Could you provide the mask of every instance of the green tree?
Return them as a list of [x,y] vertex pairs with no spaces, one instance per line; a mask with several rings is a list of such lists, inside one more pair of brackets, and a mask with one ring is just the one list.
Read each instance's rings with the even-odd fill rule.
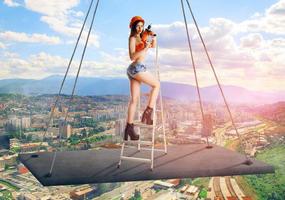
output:
[[104,183],[100,183],[102,184],[98,184],[97,187],[97,192],[99,195],[108,191],[108,184]]
[[83,139],[84,138],[87,136],[87,132],[85,128],[79,133],[82,135]]
[[27,136],[26,139],[28,142],[32,141],[32,135],[31,134]]
[[69,141],[71,145],[75,145],[79,143],[80,141],[80,140],[79,136],[74,134],[75,135],[71,135],[68,139],[68,141]]
[[187,184],[192,184],[192,179],[190,178],[183,178],[185,179],[181,179],[180,184],[181,186]]
[[141,192],[139,190],[135,189],[134,196],[129,199],[130,200],[142,200]]

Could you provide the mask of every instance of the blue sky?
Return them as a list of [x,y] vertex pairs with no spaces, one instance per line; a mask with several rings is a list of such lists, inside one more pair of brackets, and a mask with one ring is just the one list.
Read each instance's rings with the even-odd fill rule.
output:
[[[132,16],[137,15],[143,16],[147,22],[155,24],[168,24],[177,21],[182,21],[183,19],[180,0],[170,1],[160,0],[152,1],[148,0],[138,4],[135,0],[115,0],[107,1],[101,0],[99,6],[93,30],[99,33],[101,36],[102,49],[103,48],[111,52],[114,47],[123,48],[127,48],[127,38],[129,31],[128,26],[129,20]],[[254,13],[263,11],[277,0],[243,0],[236,1],[216,0],[214,1],[204,0],[191,1],[193,11],[200,26],[207,26],[210,18],[221,17],[233,20],[237,22],[250,18]],[[40,20],[41,14],[27,9],[23,6],[13,7],[6,6],[3,1],[0,5],[1,20],[0,21],[0,31],[6,31],[23,32],[29,34],[37,33],[60,37],[64,38],[64,35],[60,34],[53,30],[45,23]],[[18,43],[13,50],[24,56],[24,57],[36,52],[43,48],[48,52],[56,55],[69,56],[72,45],[68,45],[65,49],[62,45],[55,46],[35,44],[31,46],[26,43],[22,44]],[[90,0],[82,0],[73,10],[82,12],[84,14],[78,19],[83,20],[89,6]],[[23,5],[23,1],[15,1]]]
[[[280,18],[285,15],[285,0],[244,0],[234,1],[218,0],[214,1],[194,0],[190,2],[197,21],[210,51],[213,61],[225,84],[237,85],[256,90],[279,90],[280,82],[284,77],[282,62],[285,57],[283,53],[285,46],[284,29],[279,27],[285,27],[284,21]],[[0,63],[3,67],[0,71],[0,78],[33,78],[37,79],[56,74],[63,74],[74,46],[75,41],[91,0],[71,0],[67,1],[59,0],[27,0],[23,1],[13,0],[5,0],[0,3]],[[165,69],[161,80],[193,84],[193,79],[184,73],[191,73],[191,67],[186,44],[186,36],[181,8],[180,0],[172,1],[158,0],[154,1],[146,0],[142,2],[131,0],[100,0],[99,6],[86,55],[85,67],[80,75],[96,77],[105,76],[126,78],[125,69],[129,62],[127,49],[128,45],[129,21],[132,16],[139,15],[145,19],[147,24],[152,22],[154,31],[158,33],[161,56],[161,69]],[[188,11],[188,20],[197,58],[197,63],[201,64],[201,82],[203,86],[216,84],[209,81],[207,65],[191,20]],[[146,64],[152,65],[154,54],[151,50]],[[78,54],[75,61],[78,62],[79,56]],[[265,73],[271,77],[264,77]],[[257,77],[255,79],[249,78],[251,76]],[[271,74],[271,69],[275,69]],[[281,86],[285,86],[284,81]],[[245,77],[248,81],[244,82]]]

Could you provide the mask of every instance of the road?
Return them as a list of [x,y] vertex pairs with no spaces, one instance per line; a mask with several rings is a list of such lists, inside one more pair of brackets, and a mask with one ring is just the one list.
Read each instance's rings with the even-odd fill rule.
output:
[[229,197],[235,197],[236,199],[243,200],[244,194],[238,185],[235,179],[227,176],[228,177],[212,177],[209,183],[209,188],[213,189],[210,191],[212,192],[208,192],[207,197],[211,199],[219,198],[219,200],[226,200],[228,196]]
[[212,187],[214,191],[215,195],[215,197],[217,197],[221,200],[225,200],[223,196],[223,194],[221,190],[220,183],[220,177],[213,177],[213,187]]

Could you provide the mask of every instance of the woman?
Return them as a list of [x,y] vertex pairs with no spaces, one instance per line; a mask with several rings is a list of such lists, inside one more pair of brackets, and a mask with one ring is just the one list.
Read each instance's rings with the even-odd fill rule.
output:
[[156,43],[156,39],[154,36],[151,43],[147,42],[145,44],[142,40],[141,35],[143,31],[144,23],[144,19],[139,16],[134,16],[130,22],[130,26],[131,30],[129,38],[129,56],[132,62],[127,69],[127,74],[129,78],[130,82],[130,89],[131,95],[129,104],[128,109],[128,115],[125,130],[124,136],[124,140],[128,140],[128,136],[130,136],[131,140],[139,140],[139,135],[135,133],[133,121],[138,101],[140,97],[140,86],[141,82],[142,82],[152,87],[150,93],[147,107],[143,113],[141,121],[147,124],[153,124],[151,117],[154,105],[156,101],[159,92],[160,84],[158,80],[150,73],[146,71],[146,67],[143,63],[144,59],[149,48],[155,47]]

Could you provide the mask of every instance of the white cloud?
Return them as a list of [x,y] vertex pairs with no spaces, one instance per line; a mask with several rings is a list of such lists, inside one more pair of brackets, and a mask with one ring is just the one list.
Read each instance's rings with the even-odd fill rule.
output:
[[0,49],[5,49],[6,47],[6,45],[4,43],[0,42]]
[[260,15],[253,18],[255,19],[251,19],[243,21],[239,26],[240,26],[239,30],[241,31],[248,32],[261,32],[270,33],[276,35],[285,35],[285,17],[284,19],[285,11],[285,0],[281,0],[274,4],[265,11],[264,15]]
[[68,60],[63,58],[59,56],[55,56],[48,54],[44,52],[40,52],[40,53],[33,55],[32,54],[29,58],[29,62],[31,65],[32,66],[43,69],[45,70],[49,68],[53,68],[62,67],[68,64]]
[[268,10],[267,8],[266,14],[268,15],[283,16],[284,16],[285,12],[285,2],[284,0],[281,0],[275,4],[273,4]]
[[271,40],[271,45],[277,48],[285,48],[285,38],[273,38],[275,39]]
[[[46,77],[52,75],[57,74],[64,75],[66,71],[69,59],[54,55],[49,54],[45,52],[41,52],[37,54],[34,54],[25,59],[18,57],[20,56],[11,52],[6,52],[3,59],[1,59],[1,69],[0,78],[33,78],[38,79]],[[101,57],[98,61],[88,60],[84,60],[81,67],[80,76],[89,76],[98,77],[102,76],[115,77],[122,77],[126,78],[126,70],[128,63],[125,56],[123,56],[127,51],[117,50],[118,57],[112,58],[114,56],[103,52],[100,53]],[[79,64],[79,60],[73,60],[69,73],[69,75],[76,76]],[[116,64],[113,62],[116,61]]]
[[63,58],[59,56],[54,56],[44,53],[46,52],[41,52],[37,54],[29,56],[27,59],[20,58],[17,54],[14,54],[9,52],[4,55],[5,57],[1,61],[1,69],[0,78],[33,78],[37,79],[42,78],[54,74],[63,74],[67,66],[68,60]]
[[19,58],[20,57],[19,54],[13,52],[7,51],[6,50],[3,54],[5,58]]
[[214,40],[225,37],[226,36],[229,34],[234,33],[236,24],[230,20],[223,18],[211,18],[209,22],[209,26],[210,25],[207,29],[206,27],[204,32],[205,32],[207,36],[207,39],[212,40]]
[[[240,60],[239,56],[242,56],[245,62],[250,58],[242,52],[239,52],[238,47],[234,39],[234,35],[236,34],[236,24],[226,19],[219,18],[215,19],[210,19],[210,27],[200,27],[201,33],[211,58],[221,67],[229,67],[228,64],[232,67],[234,66],[241,67],[237,65]],[[188,69],[192,65],[191,62],[190,53],[187,38],[184,23],[180,22],[175,22],[168,25],[154,25],[153,29],[158,33],[159,55],[162,64],[168,66],[179,66],[179,69],[173,67],[178,70]],[[201,42],[194,25],[192,24],[188,24],[191,40],[191,44],[196,65],[203,68],[208,66],[208,61]]]
[[[187,46],[187,37],[186,35],[184,23],[180,22],[174,22],[170,24],[157,24],[152,26],[152,28],[155,32],[157,34],[158,40],[160,47],[165,48],[186,48]],[[190,32],[193,32],[194,28],[193,24],[188,26]]]
[[18,32],[6,31],[4,32],[0,32],[0,38],[6,41],[24,42],[33,43],[39,43],[52,44],[52,45],[56,44],[60,44],[60,40],[58,37],[50,36],[49,36],[45,34],[36,34],[38,33],[31,34],[27,34],[22,32],[20,33]]
[[[213,49],[217,50],[218,47],[221,50],[234,48],[235,47],[233,36],[236,32],[236,24],[229,20],[221,18],[211,18],[209,27],[199,27],[203,38],[207,45],[208,50],[210,51]],[[158,38],[159,46],[163,48],[167,48],[184,50],[188,50],[189,47],[186,33],[185,24],[181,22],[175,22],[168,25],[161,24],[153,25],[153,30],[158,34]],[[191,42],[191,45],[193,49],[201,51],[202,47],[200,39],[194,24],[188,24],[189,34]]]
[[68,36],[73,36],[79,34],[80,29],[78,28],[80,27],[71,27],[66,25],[67,23],[66,19],[60,18],[58,18],[54,16],[43,16],[42,15],[41,20],[49,25],[51,29],[59,33],[64,34]]
[[[83,24],[82,16],[85,15],[80,11],[75,11],[71,9],[75,8],[79,4],[80,0],[71,0],[67,1],[61,0],[62,1],[54,0],[48,0],[50,1],[42,0],[25,0],[25,4],[27,9],[37,12],[41,14],[41,21],[47,24],[52,30],[56,32],[72,38],[75,40],[79,34],[81,27]],[[96,47],[100,47],[99,39],[99,35],[95,33],[91,33],[88,44]],[[87,32],[85,29],[82,36],[83,40],[85,40],[87,36]]]
[[61,0],[48,0],[50,1],[42,0],[25,0],[25,4],[27,8],[31,10],[45,15],[54,16],[62,16],[66,15],[68,10],[78,5],[80,1],[81,0],[67,0],[69,1]]
[[243,37],[240,39],[241,43],[241,47],[248,48],[257,48],[261,47],[262,43],[264,40],[262,35],[258,33],[253,33],[255,34],[250,34],[244,37]]
[[75,11],[71,10],[70,13],[74,16],[79,17],[83,17],[84,15],[85,14],[81,11]]
[[16,7],[20,6],[20,4],[12,0],[4,0],[4,2],[3,3],[8,6],[11,7]]

